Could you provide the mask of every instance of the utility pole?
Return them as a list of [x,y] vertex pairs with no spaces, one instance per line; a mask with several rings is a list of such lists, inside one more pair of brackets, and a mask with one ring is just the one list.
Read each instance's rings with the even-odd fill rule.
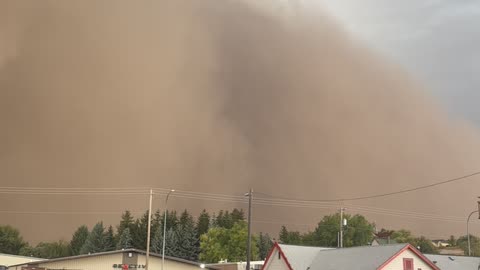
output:
[[248,210],[248,229],[247,248],[247,253],[246,270],[250,270],[251,249],[251,210],[253,190],[251,188],[250,191],[244,195],[249,197]]
[[146,258],[145,269],[148,270],[149,266],[149,261],[150,243],[151,225],[151,219],[152,205],[153,195],[153,191],[154,190],[150,189],[149,204],[148,217],[147,236]]
[[339,247],[342,248],[343,248],[343,228],[344,224],[343,219],[343,212],[347,209],[342,207],[341,209],[340,207],[340,231],[339,235],[340,241]]

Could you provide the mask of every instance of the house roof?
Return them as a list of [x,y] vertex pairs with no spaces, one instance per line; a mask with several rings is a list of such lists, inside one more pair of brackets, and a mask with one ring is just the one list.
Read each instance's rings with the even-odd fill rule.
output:
[[9,254],[0,253],[0,265],[3,265],[8,266],[17,264],[21,263],[25,263],[37,261],[44,260],[43,258],[39,258],[26,256],[13,255]]
[[[44,263],[57,262],[72,260],[86,258],[115,254],[122,253],[128,253],[130,252],[145,255],[146,251],[135,249],[122,249],[124,250],[119,250],[103,252],[73,256],[59,258],[51,259],[44,259],[37,261],[26,263],[16,264],[11,266],[19,266],[29,264],[34,264],[36,265]],[[203,264],[201,263],[187,260],[179,258],[169,256],[165,256],[165,259],[177,262],[182,263],[199,266],[199,267]],[[162,255],[160,254],[150,252],[149,256],[162,258]]]
[[454,270],[475,269],[479,269],[480,265],[480,257],[453,256],[447,255],[436,255],[426,254],[425,256],[431,261],[435,263],[440,269],[445,270]]
[[298,246],[292,245],[278,244],[286,259],[290,265],[294,270],[301,269],[307,269],[311,263],[320,251],[334,249],[332,248],[320,247]]
[[[356,269],[360,270],[367,269],[376,269],[386,262],[396,254],[404,249],[408,244],[395,244],[397,245],[365,246],[330,250],[319,252],[311,264],[310,270],[327,270],[350,269]],[[307,270],[305,268],[297,270]]]
[[[291,270],[330,270],[353,269],[363,270],[380,269],[385,266],[399,255],[408,250],[414,253],[422,260],[436,270],[440,269],[410,244],[383,245],[379,246],[364,246],[338,249],[317,247],[311,247],[297,246],[276,244],[268,256],[270,257],[274,250],[278,249],[281,255]],[[267,261],[263,268],[267,267]]]

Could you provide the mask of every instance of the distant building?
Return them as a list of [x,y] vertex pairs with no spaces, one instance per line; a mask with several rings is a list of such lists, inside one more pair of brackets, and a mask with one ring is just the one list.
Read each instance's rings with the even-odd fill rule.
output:
[[463,270],[470,269],[475,270],[480,269],[480,257],[455,256],[443,255],[436,255],[426,254],[425,256],[442,270]]
[[300,247],[285,245],[275,244],[265,262],[263,270],[349,270],[353,269],[358,270],[371,270],[375,269],[382,270],[439,270],[439,268],[419,251],[409,244],[384,245],[374,246],[366,246],[337,249]]
[[439,248],[450,247],[450,245],[447,240],[438,239],[436,240],[431,240],[432,244],[436,247]]
[[[124,250],[120,250],[75,256],[29,262],[9,266],[8,270],[51,270],[58,269],[105,270],[109,270],[144,269],[146,258],[144,251],[133,249],[128,249]],[[206,267],[200,263],[172,257],[165,256],[165,269],[172,270],[198,270]],[[149,264],[149,269],[161,269],[162,258],[160,254],[150,253]],[[209,266],[205,268],[211,269]]]
[[27,263],[37,261],[44,260],[44,259],[32,257],[24,256],[13,255],[0,253],[0,266],[7,266],[19,264],[23,263]]

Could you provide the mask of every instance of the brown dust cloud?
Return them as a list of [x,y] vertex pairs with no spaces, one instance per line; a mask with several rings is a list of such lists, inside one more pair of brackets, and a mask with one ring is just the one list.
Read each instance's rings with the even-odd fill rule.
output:
[[[206,193],[240,195],[253,188],[257,198],[265,195],[310,200],[323,200],[373,195],[434,183],[480,170],[480,138],[475,129],[458,119],[451,118],[414,77],[356,41],[324,11],[276,1],[149,1],[0,1],[0,187],[167,188]],[[312,230],[323,215],[332,213],[343,204],[349,213],[361,213],[380,227],[396,229],[405,228],[430,237],[445,237],[463,234],[464,217],[476,207],[480,176],[405,194],[363,200],[336,202],[326,207],[254,205],[253,230],[276,234],[282,224],[294,230]],[[102,220],[107,224],[116,224],[123,209],[141,213],[148,207],[145,195],[36,195],[0,194],[1,223],[15,225],[29,242],[68,239],[77,226]],[[173,197],[168,204],[179,210],[186,208],[195,213],[204,208],[212,212],[246,204]],[[154,208],[163,208],[163,196],[154,199]]]

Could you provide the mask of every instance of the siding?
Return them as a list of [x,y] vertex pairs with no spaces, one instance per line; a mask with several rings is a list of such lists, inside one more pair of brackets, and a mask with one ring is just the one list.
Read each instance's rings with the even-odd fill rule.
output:
[[403,270],[403,258],[412,258],[413,260],[413,269],[416,270],[420,269],[423,270],[432,270],[433,268],[427,264],[414,253],[410,250],[407,249],[401,254],[384,267],[382,270]]
[[24,263],[32,262],[36,261],[43,260],[38,258],[21,256],[5,254],[0,254],[0,265],[4,265],[6,266],[19,264]]
[[[166,257],[165,262],[165,270],[203,270],[197,265],[195,265],[169,260]],[[161,270],[161,267],[162,261],[161,257],[154,257],[150,256],[149,259],[149,270]],[[146,256],[144,255],[139,255],[138,259],[138,263],[144,265],[146,260]]]
[[289,270],[289,268],[282,256],[279,260],[279,252],[278,248],[275,248],[275,249],[269,258],[267,262],[265,262],[265,266],[264,266],[263,270]]
[[122,253],[117,254],[111,254],[107,255],[90,257],[68,260],[53,262],[48,262],[40,264],[39,263],[39,267],[43,267],[47,269],[64,269],[87,270],[114,270],[113,264],[122,264]]

